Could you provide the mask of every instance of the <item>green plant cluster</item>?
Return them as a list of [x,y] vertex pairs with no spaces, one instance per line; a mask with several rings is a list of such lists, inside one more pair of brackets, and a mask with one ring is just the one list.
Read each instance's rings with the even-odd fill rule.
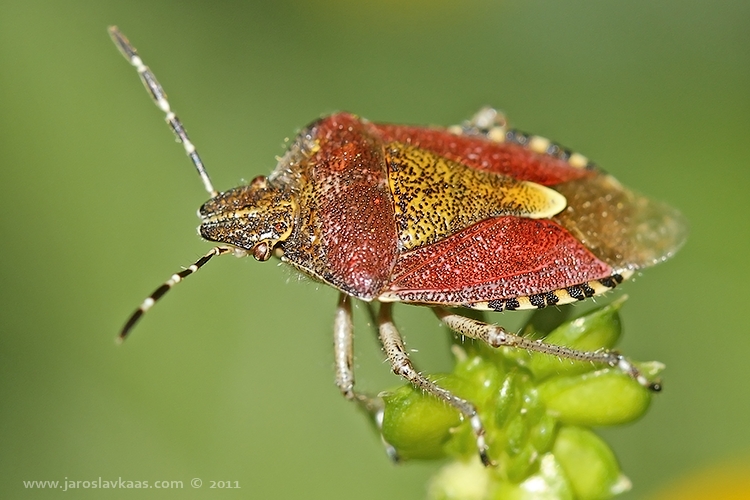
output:
[[[480,342],[456,340],[452,347],[457,360],[452,372],[430,377],[442,386],[475,404],[485,426],[490,457],[497,466],[484,468],[479,461],[475,439],[470,426],[455,409],[407,384],[384,395],[385,409],[382,431],[384,439],[395,448],[402,459],[452,459],[432,480],[429,490],[432,499],[606,499],[630,488],[611,449],[589,428],[618,425],[633,421],[644,414],[651,400],[652,393],[618,369],[586,362],[577,362],[511,348],[493,349]],[[573,319],[545,328],[544,312],[535,313],[522,331],[525,336],[582,350],[610,349],[615,345],[621,334],[619,311],[624,298]],[[656,377],[663,367],[659,362],[637,364],[649,378]]]

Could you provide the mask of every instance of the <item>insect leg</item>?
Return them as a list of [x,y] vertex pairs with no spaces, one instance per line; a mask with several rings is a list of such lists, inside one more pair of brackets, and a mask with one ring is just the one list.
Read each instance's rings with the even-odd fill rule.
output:
[[661,390],[661,384],[657,381],[650,381],[626,358],[616,351],[607,350],[589,351],[582,351],[567,347],[546,343],[541,340],[533,340],[510,333],[500,326],[486,323],[454,313],[440,307],[433,307],[433,311],[442,322],[452,330],[470,338],[481,340],[495,348],[505,346],[543,353],[558,357],[587,362],[601,363],[617,368],[631,377],[643,386],[653,391],[657,392]]
[[[138,321],[161,297],[175,285],[181,281],[186,277],[194,273],[214,257],[232,252],[236,253],[239,251],[232,247],[217,246],[212,249],[206,254],[189,267],[173,275],[150,295],[128,319],[118,336],[118,341],[122,342]],[[242,251],[240,255],[245,254]]]
[[351,301],[348,295],[341,293],[337,307],[334,324],[334,348],[336,384],[346,399],[351,400],[355,399],[354,386],[353,359],[353,331]]
[[485,430],[475,407],[469,402],[456,396],[449,391],[439,386],[417,371],[413,366],[405,350],[403,341],[393,322],[391,312],[392,304],[385,302],[380,305],[378,323],[380,340],[394,373],[404,378],[416,387],[444,401],[460,411],[463,416],[470,421],[475,437],[481,461],[486,466],[491,466],[492,462],[488,455],[488,449],[485,438]]
[[448,129],[455,134],[474,136],[483,136],[495,142],[504,142],[507,130],[507,121],[503,113],[491,107],[483,107],[469,120],[465,121],[460,125],[453,126]]
[[[356,402],[369,416],[378,430],[382,430],[384,410],[383,401],[379,398],[374,398],[354,391],[353,348],[353,329],[351,299],[348,295],[341,293],[338,302],[334,324],[334,342],[335,376],[336,384],[346,399]],[[399,457],[395,449],[383,439],[387,455],[394,461],[398,461]]]

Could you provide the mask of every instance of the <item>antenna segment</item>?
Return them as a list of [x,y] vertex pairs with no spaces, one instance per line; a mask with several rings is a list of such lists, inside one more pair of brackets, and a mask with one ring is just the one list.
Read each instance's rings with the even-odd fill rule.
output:
[[166,121],[184,148],[187,155],[194,165],[200,176],[206,190],[212,198],[218,195],[212,184],[208,174],[194,145],[190,140],[184,127],[170,107],[166,94],[153,73],[143,62],[136,50],[116,26],[109,26],[108,31],[113,41],[123,55],[136,69],[143,84],[155,103],[165,114]]

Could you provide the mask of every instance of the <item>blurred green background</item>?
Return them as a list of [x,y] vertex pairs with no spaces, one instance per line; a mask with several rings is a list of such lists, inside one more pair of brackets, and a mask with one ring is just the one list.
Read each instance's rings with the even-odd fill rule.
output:
[[[272,169],[287,137],[320,115],[346,109],[375,121],[448,125],[462,121],[484,104],[504,109],[516,127],[552,138],[589,156],[632,188],[681,208],[691,225],[688,244],[672,261],[650,270],[621,288],[631,296],[623,311],[625,338],[622,349],[635,359],[666,362],[665,387],[642,422],[603,433],[636,486],[625,498],[642,498],[715,463],[750,463],[750,392],[746,370],[750,346],[747,321],[750,191],[750,2],[666,1],[662,2],[320,1],[304,2],[3,1],[0,17],[0,208],[2,225],[0,282],[0,498],[59,498],[60,491],[24,490],[22,480],[182,480],[184,490],[108,491],[112,498],[421,498],[435,464],[390,465],[364,417],[341,397],[333,384],[331,328],[336,292],[271,263],[221,258],[177,289],[146,317],[127,344],[118,348],[113,337],[129,313],[163,280],[211,248],[197,237],[195,211],[206,198],[201,183],[130,67],[107,38],[106,25],[119,24],[160,79],[200,151],[218,189],[226,189]],[[449,367],[446,336],[428,310],[403,305],[394,311],[419,366],[429,373]],[[400,383],[383,364],[362,308],[358,308],[358,384],[376,392]],[[237,481],[242,489],[210,491],[211,480]],[[513,328],[526,314],[512,313],[491,318]],[[74,497],[102,499],[102,491],[78,490]],[[202,478],[202,489],[190,488],[190,478]]]

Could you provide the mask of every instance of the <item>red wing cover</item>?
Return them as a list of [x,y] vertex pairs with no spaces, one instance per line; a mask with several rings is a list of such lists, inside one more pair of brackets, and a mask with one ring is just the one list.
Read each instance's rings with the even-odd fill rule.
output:
[[598,259],[566,230],[551,220],[506,216],[487,219],[436,243],[402,254],[396,264],[389,287],[383,292],[407,302],[445,303],[462,304],[478,301],[520,297],[547,292],[613,275],[612,268]]

